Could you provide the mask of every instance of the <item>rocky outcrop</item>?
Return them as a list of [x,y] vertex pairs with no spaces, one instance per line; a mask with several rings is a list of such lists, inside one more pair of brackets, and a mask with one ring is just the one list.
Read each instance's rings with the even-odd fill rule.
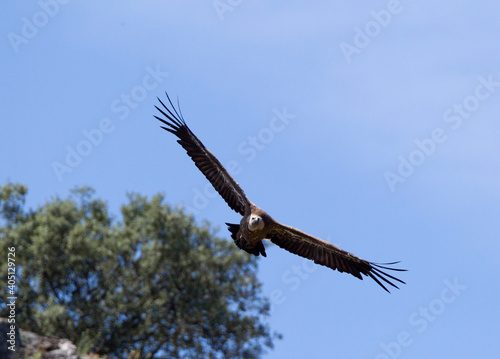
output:
[[37,353],[41,359],[81,359],[77,354],[77,347],[70,340],[54,337],[43,336],[32,332],[23,330],[18,330],[17,327],[13,329],[7,319],[0,317],[0,358],[4,359],[20,359],[32,357],[36,357]]

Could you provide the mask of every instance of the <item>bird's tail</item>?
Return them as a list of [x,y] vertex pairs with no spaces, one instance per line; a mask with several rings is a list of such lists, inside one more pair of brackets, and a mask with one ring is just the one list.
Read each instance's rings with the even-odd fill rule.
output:
[[225,223],[228,227],[228,229],[231,233],[231,237],[235,242],[237,241],[236,236],[237,232],[239,231],[240,225],[236,224]]

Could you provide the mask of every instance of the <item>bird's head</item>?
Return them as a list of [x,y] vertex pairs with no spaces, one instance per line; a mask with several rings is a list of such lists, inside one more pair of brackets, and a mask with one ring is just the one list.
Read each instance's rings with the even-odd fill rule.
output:
[[255,215],[251,215],[249,219],[248,226],[249,231],[263,230],[265,224],[264,223],[263,219],[259,216]]

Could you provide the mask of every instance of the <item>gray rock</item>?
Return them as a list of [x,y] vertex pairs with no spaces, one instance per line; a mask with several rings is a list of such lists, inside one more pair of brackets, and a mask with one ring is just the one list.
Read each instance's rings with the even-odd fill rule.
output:
[[0,359],[20,359],[32,356],[40,352],[42,359],[81,359],[77,354],[77,346],[67,339],[39,335],[30,331],[20,330],[15,330],[15,352],[9,349],[8,334],[10,330],[10,324],[6,318],[0,318]]

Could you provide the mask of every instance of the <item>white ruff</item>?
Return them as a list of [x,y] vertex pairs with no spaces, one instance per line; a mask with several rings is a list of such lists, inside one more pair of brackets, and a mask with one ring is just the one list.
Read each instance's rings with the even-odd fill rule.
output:
[[250,231],[254,231],[263,229],[264,225],[263,219],[258,216],[256,216],[252,215],[249,220],[248,227],[248,228]]

